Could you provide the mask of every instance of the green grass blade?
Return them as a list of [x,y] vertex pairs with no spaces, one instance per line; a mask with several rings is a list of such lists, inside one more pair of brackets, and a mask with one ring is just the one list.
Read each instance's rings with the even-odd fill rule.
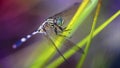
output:
[[[88,40],[86,46],[84,50],[84,53],[81,58],[79,62],[78,63],[77,68],[82,68],[82,66],[88,53],[88,49],[89,50],[92,39],[93,34],[97,21],[99,15],[101,4],[101,2],[99,2],[97,6],[96,12],[94,18],[92,26],[91,31],[88,37]],[[100,1],[101,0],[99,0],[99,1]]]

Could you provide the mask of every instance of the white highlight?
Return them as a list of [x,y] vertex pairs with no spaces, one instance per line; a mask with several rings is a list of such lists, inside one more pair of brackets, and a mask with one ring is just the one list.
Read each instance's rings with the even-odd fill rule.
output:
[[34,35],[38,33],[39,32],[33,32],[32,35]]
[[27,38],[30,38],[31,36],[32,35],[27,35]]
[[21,41],[21,42],[25,42],[27,39],[26,38],[22,38]]

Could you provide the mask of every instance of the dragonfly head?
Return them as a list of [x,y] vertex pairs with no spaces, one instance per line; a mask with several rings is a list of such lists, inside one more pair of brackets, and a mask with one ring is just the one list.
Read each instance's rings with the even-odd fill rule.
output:
[[62,26],[63,25],[63,21],[64,21],[62,17],[57,17],[56,20],[57,25]]

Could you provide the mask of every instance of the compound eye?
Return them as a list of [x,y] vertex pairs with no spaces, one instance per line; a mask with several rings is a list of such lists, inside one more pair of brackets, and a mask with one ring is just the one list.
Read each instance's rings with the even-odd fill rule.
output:
[[59,17],[55,20],[57,20],[57,24],[60,26],[64,25],[63,24],[63,20],[62,17]]

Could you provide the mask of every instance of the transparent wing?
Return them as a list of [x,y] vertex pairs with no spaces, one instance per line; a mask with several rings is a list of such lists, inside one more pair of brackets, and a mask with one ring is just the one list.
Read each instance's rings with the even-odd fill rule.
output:
[[64,57],[62,53],[57,47],[54,42],[49,36],[50,35],[45,35],[46,38],[52,43],[56,50],[59,54],[61,56],[62,56],[63,59],[69,64],[69,63],[65,57]]
[[[76,51],[77,49],[79,54],[83,54],[84,53],[82,48],[81,48],[77,46],[75,46],[75,45],[73,42],[67,39],[65,39],[65,41],[62,47],[59,49],[58,48],[53,39],[55,38],[52,39],[52,37],[49,37],[53,34],[47,33],[47,35],[44,35],[52,44],[55,48],[58,53],[58,54],[55,55],[54,58],[59,56],[57,55],[60,55],[65,61],[66,62],[69,64],[68,60],[64,57],[63,53],[64,53],[68,50],[72,48],[74,45],[75,47],[74,50]],[[62,35],[62,37],[63,37],[63,36]],[[65,38],[66,38],[66,37],[65,36]]]
[[72,47],[76,47],[74,48],[75,52],[76,50],[81,54],[85,53],[84,52],[83,49],[78,46],[74,43],[68,39],[66,39],[64,45],[63,43],[64,47],[62,47],[66,49],[64,50],[68,50],[72,48]]
[[61,46],[63,47],[58,48],[54,41],[47,35],[46,37],[52,44],[55,48],[57,52],[56,53],[54,56],[49,62],[53,61],[55,58],[59,57],[59,55],[64,59],[66,63],[70,64],[68,60],[65,58],[63,54],[67,51],[73,47],[75,48],[72,50],[76,50],[74,51],[78,50],[77,51],[76,54],[80,54],[76,56],[79,56],[84,53],[83,49],[77,46],[71,41],[67,39],[65,39],[65,41],[63,45]]

